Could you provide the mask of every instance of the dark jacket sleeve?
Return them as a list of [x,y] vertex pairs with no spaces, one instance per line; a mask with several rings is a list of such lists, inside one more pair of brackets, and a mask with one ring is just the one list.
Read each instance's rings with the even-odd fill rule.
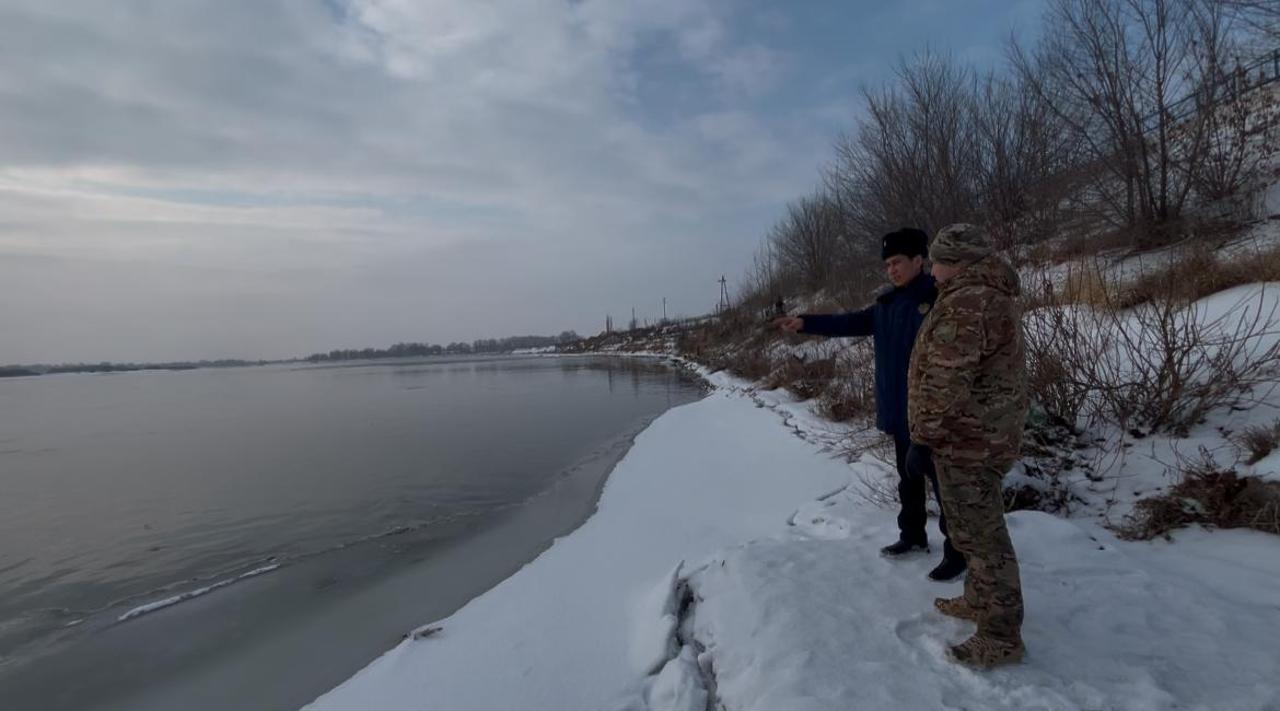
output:
[[862,310],[843,314],[800,314],[804,324],[801,333],[816,335],[838,337],[854,337],[869,336],[873,334],[875,305]]

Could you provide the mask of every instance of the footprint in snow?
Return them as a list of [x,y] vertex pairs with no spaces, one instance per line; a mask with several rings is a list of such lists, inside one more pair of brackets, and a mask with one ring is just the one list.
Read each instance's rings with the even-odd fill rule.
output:
[[852,527],[849,521],[841,517],[832,515],[826,511],[824,505],[815,509],[803,508],[797,511],[792,517],[793,525],[801,531],[815,538],[830,540],[846,539],[851,535]]
[[945,659],[946,646],[964,635],[956,632],[955,626],[944,619],[940,620],[930,613],[921,613],[898,621],[894,626],[895,633],[900,640],[914,651],[913,656],[921,654],[938,659]]

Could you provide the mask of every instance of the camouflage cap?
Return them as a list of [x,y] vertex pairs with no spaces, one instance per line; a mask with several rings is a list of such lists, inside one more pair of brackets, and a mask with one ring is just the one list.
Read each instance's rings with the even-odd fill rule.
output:
[[965,223],[956,223],[942,228],[936,235],[930,248],[930,253],[933,261],[946,264],[963,264],[977,261],[991,254],[992,250],[984,230],[974,225]]

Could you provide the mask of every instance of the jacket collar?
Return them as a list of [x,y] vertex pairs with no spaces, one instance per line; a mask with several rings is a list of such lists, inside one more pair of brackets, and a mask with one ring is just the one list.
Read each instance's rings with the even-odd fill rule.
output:
[[923,270],[919,275],[906,285],[901,287],[890,286],[877,296],[877,301],[881,303],[887,303],[900,294],[923,296],[936,287],[934,277]]

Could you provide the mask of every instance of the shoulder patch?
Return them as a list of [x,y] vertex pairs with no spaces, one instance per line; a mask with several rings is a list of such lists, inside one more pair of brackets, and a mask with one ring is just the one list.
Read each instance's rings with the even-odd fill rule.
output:
[[934,330],[934,336],[937,342],[941,344],[949,344],[955,341],[957,334],[957,329],[954,321],[946,321],[937,325]]
[[931,308],[931,304],[927,302],[923,302],[918,305],[918,311],[921,315],[925,315],[929,312]]

